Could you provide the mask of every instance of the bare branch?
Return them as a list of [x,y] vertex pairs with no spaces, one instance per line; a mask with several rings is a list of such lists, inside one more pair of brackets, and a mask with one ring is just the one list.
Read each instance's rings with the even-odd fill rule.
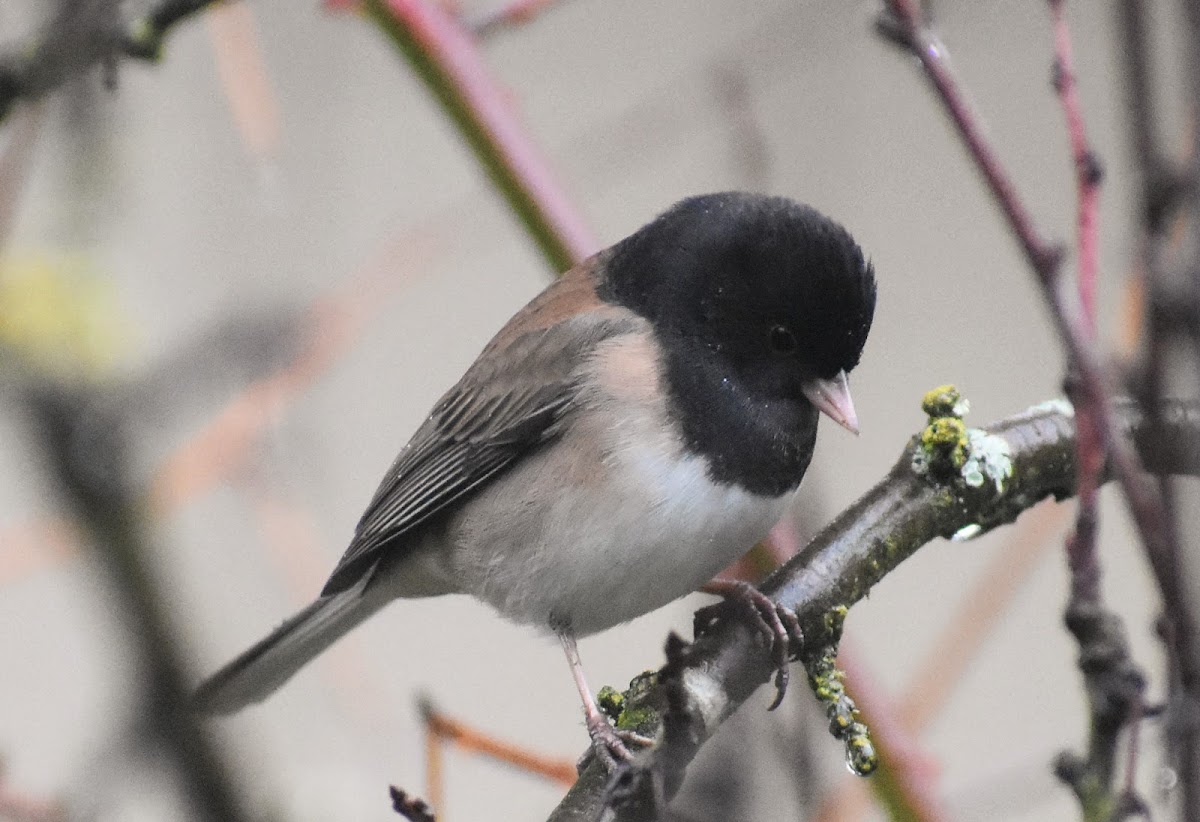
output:
[[90,390],[32,383],[25,387],[28,407],[64,497],[85,530],[124,612],[123,617],[142,666],[144,697],[138,718],[168,753],[199,817],[216,822],[236,822],[250,818],[236,793],[226,764],[191,706],[189,679],[171,628],[168,610],[148,562],[149,549],[142,536],[141,505],[127,467],[127,446],[121,423],[105,412],[99,395]]

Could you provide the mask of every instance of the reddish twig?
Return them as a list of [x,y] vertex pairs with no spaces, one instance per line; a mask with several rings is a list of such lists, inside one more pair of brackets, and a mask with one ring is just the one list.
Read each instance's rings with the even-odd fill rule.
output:
[[[459,748],[517,768],[525,772],[535,774],[568,787],[576,781],[577,773],[575,763],[541,755],[511,743],[496,739],[438,711],[428,698],[422,698],[418,704],[428,733],[441,743],[449,743]],[[441,784],[436,784],[431,772],[428,794],[432,797],[442,797]],[[427,748],[432,746],[433,742],[427,742]]]
[[[1140,719],[1145,678],[1131,659],[1121,620],[1104,605],[1100,582],[1102,573],[1096,545],[1099,523],[1099,489],[1107,448],[1097,420],[1097,397],[1074,396],[1077,416],[1077,467],[1078,507],[1076,527],[1066,544],[1072,587],[1066,610],[1066,624],[1080,644],[1080,660],[1090,711],[1088,752],[1084,758],[1068,752],[1059,757],[1057,771],[1077,795],[1086,819],[1108,819],[1118,799],[1114,790],[1116,755],[1121,732]],[[1076,82],[1069,26],[1065,16],[1065,0],[1048,0],[1055,48],[1054,83],[1064,114],[1076,172],[1077,206],[1078,290],[1089,342],[1093,344],[1096,336],[1095,291],[1098,263],[1098,203],[1101,168],[1089,145]],[[1130,743],[1129,769],[1136,768],[1136,746]],[[1125,797],[1133,797],[1131,786],[1126,786]]]
[[[1070,33],[1065,14],[1065,0],[1049,0],[1055,52],[1054,85],[1064,113],[1077,179],[1077,278],[1080,303],[1083,309],[1084,330],[1093,345],[1096,335],[1095,294],[1098,264],[1098,209],[1100,165],[1089,145],[1076,82]],[[1096,550],[1099,475],[1105,459],[1105,446],[1096,417],[1094,397],[1074,395],[1077,417],[1078,518],[1075,532],[1067,543],[1068,560],[1072,575],[1072,599],[1098,604],[1100,600],[1100,568]]]
[[[985,138],[980,120],[969,103],[947,61],[945,49],[926,24],[916,0],[884,0],[891,14],[885,25],[888,35],[903,42],[917,57],[1022,249],[1051,310],[1052,318],[1078,375],[1078,390],[1095,411],[1094,420],[1099,438],[1109,446],[1112,471],[1121,485],[1168,611],[1178,617],[1173,626],[1175,648],[1190,648],[1197,635],[1176,563],[1177,551],[1168,513],[1160,490],[1144,473],[1140,459],[1127,438],[1117,436],[1111,398],[1114,394],[1103,363],[1092,340],[1080,303],[1060,279],[1061,250],[1047,242],[1038,230],[993,147]],[[1200,668],[1189,654],[1182,657],[1188,682],[1200,682]]]
[[1099,263],[1098,246],[1098,211],[1099,185],[1102,175],[1101,165],[1090,146],[1083,117],[1076,79],[1070,31],[1065,16],[1065,0],[1049,0],[1055,47],[1054,85],[1064,112],[1076,172],[1077,188],[1077,212],[1078,286],[1085,321],[1095,335],[1095,291]]
[[541,14],[561,0],[511,0],[503,5],[465,21],[464,25],[477,37],[484,38],[504,29],[525,24]]

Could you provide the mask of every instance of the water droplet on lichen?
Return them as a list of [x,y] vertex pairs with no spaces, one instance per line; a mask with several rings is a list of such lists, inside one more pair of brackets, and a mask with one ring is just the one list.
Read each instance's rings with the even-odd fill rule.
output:
[[981,524],[976,523],[972,523],[961,528],[952,535],[951,540],[957,542],[964,542],[972,539],[981,534],[984,530]]

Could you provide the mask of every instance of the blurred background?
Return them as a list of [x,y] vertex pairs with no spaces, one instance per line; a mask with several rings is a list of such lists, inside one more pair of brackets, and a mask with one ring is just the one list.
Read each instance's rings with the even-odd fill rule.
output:
[[[225,4],[175,27],[156,66],[125,61],[110,79],[95,69],[0,122],[0,334],[32,345],[37,379],[100,386],[103,411],[122,425],[153,574],[191,686],[316,595],[393,455],[502,322],[550,281],[553,272],[432,97],[378,29],[358,15],[305,2]],[[873,260],[880,287],[876,325],[852,382],[863,433],[856,439],[826,423],[805,485],[801,532],[811,533],[880,479],[924,420],[918,404],[925,390],[952,381],[969,397],[977,426],[1061,394],[1062,357],[1033,279],[911,58],[875,34],[876,2],[566,0],[480,39],[487,64],[597,244],[618,241],[682,196],[721,189],[764,190],[811,203],[848,226]],[[929,544],[850,613],[845,642],[874,687],[921,720],[914,740],[952,820],[1075,820],[1078,805],[1050,771],[1057,752],[1082,746],[1087,720],[1073,642],[1060,625],[1067,579],[1061,547],[1071,509],[1050,504],[975,542]],[[557,643],[497,619],[484,605],[460,597],[392,604],[262,705],[212,725],[249,807],[277,820],[390,819],[388,783],[424,793],[426,749],[417,696],[485,732],[571,763],[587,743],[577,697]],[[141,667],[110,579],[64,505],[46,445],[11,379],[0,417],[0,783],[13,819],[189,819],[179,783],[139,728]],[[1056,238],[1074,242],[1074,178],[1061,112],[1051,87],[1052,41],[1045,4],[1034,0],[936,4],[937,26],[1037,221]],[[832,791],[847,792],[841,746],[812,721],[811,694],[798,683],[782,713],[768,715],[766,690],[746,704],[694,768],[679,807],[710,819],[816,818]],[[1110,3],[1070,5],[1083,110],[1103,168],[1100,315],[1106,346],[1127,351],[1136,195]],[[561,784],[453,750],[447,756],[442,820],[543,819],[564,791]],[[1107,597],[1126,620],[1135,652],[1160,697],[1162,660],[1152,629],[1158,603],[1116,494],[1106,490],[1101,547]],[[660,664],[668,630],[688,635],[699,595],[580,644],[591,685],[615,684]],[[0,0],[0,42],[8,53],[35,37],[57,5],[43,0]],[[1160,726],[1145,726],[1142,790],[1158,802],[1170,784],[1158,775]],[[1175,20],[1155,18],[1161,66],[1176,60]],[[456,8],[469,21],[495,10],[499,1],[469,0]],[[851,804],[845,817],[871,820],[879,812]]]

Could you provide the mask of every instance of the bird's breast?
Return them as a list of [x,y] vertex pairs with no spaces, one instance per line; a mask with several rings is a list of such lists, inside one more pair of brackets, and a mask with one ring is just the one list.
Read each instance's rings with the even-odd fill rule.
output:
[[795,493],[772,497],[750,493],[737,485],[714,482],[705,458],[685,453],[679,428],[670,422],[659,385],[658,363],[641,335],[628,335],[606,343],[589,363],[579,400],[560,439],[529,456],[478,495],[448,525],[446,533],[455,574],[462,587],[516,621],[548,626],[567,625],[583,636],[642,615],[696,589],[762,539],[787,510]]

